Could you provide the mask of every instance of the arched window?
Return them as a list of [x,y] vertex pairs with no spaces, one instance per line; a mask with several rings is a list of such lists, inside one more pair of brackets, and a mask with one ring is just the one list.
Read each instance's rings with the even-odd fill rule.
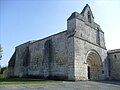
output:
[[91,23],[91,15],[89,11],[88,10],[87,16],[88,14],[88,22]]

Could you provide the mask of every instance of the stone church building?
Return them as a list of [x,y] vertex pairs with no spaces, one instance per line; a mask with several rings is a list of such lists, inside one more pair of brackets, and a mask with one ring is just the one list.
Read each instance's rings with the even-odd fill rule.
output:
[[72,80],[101,80],[108,79],[109,77],[110,69],[109,67],[110,65],[108,57],[108,53],[105,45],[104,34],[104,33],[98,24],[94,22],[94,17],[89,5],[87,3],[81,13],[75,12],[73,12],[69,18],[67,20],[67,30],[53,35],[39,40],[26,42],[20,45],[15,48],[15,51],[9,62],[8,69],[8,77],[33,77],[49,79],[53,79]]

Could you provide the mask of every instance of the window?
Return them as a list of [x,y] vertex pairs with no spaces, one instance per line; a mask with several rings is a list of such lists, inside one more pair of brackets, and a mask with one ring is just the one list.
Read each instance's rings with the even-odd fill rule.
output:
[[115,54],[114,56],[115,60],[117,57]]
[[99,46],[100,44],[100,39],[99,28],[97,28],[96,35],[96,42]]
[[36,61],[37,68],[39,65],[39,58],[37,56]]
[[91,16],[89,10],[87,14],[88,16],[88,22],[91,23]]
[[104,70],[102,70],[102,74],[104,74]]

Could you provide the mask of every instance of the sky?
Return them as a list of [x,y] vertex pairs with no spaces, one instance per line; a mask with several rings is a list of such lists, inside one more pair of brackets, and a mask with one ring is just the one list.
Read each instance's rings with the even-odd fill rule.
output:
[[118,49],[120,49],[120,41],[119,43],[120,35],[120,0],[0,0],[0,42],[3,48],[3,56],[1,62],[0,60],[0,65],[2,66],[6,66],[11,57],[15,50],[15,47],[25,42],[33,40],[38,40],[47,36],[63,31],[67,29],[67,20],[70,15],[75,11],[79,12],[80,13],[86,4],[89,4],[94,16],[94,21],[100,25],[102,30],[104,31],[107,50]]

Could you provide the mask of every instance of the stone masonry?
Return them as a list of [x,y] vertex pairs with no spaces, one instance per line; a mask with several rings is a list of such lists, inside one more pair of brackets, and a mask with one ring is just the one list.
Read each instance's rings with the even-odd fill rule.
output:
[[104,33],[98,24],[94,22],[94,17],[89,5],[87,3],[81,13],[75,12],[74,11],[71,15],[67,20],[67,30],[48,37],[39,40],[27,42],[16,47],[15,51],[9,62],[8,69],[8,77],[33,77],[49,79],[53,79],[72,80],[101,80],[108,79],[109,77],[109,62],[107,58],[107,50],[105,45],[104,34]]
[[117,50],[110,50],[108,51],[109,59],[109,68],[110,66],[109,71],[109,75],[111,80],[120,80],[120,49],[115,49]]

